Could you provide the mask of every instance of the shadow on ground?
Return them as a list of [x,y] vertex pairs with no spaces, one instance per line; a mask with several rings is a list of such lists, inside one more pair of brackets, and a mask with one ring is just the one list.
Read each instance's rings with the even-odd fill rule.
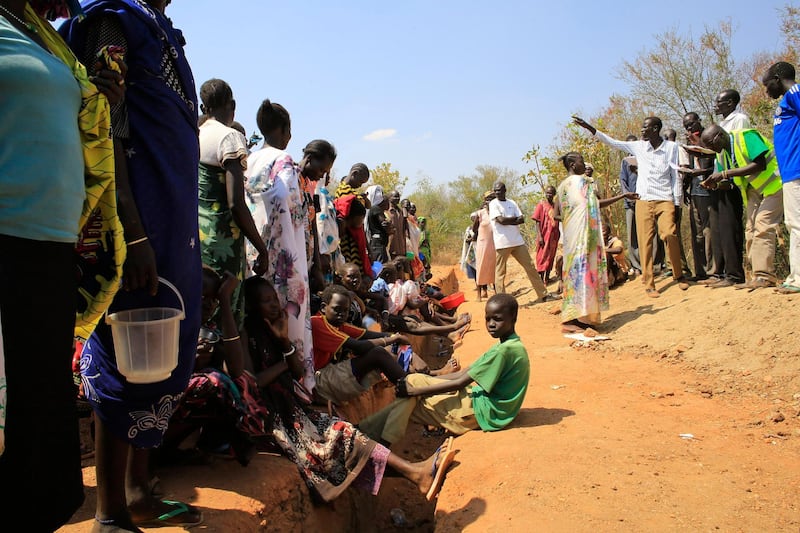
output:
[[533,427],[547,425],[554,425],[560,423],[563,418],[576,415],[574,411],[566,409],[538,407],[536,408],[522,408],[510,427]]
[[609,316],[604,319],[598,331],[607,332],[614,331],[643,315],[654,315],[673,307],[672,305],[656,308],[651,304],[639,306],[635,309],[623,311]]
[[487,506],[486,500],[479,498],[472,498],[462,507],[448,513],[440,512],[436,514],[436,518],[437,524],[445,522],[437,531],[463,531],[469,525],[475,522],[486,512]]

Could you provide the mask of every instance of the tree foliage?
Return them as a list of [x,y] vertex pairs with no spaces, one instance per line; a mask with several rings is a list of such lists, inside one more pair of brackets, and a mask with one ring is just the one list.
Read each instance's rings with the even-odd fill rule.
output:
[[508,197],[517,201],[524,213],[532,213],[531,195],[532,191],[523,182],[521,177],[511,169],[488,165],[481,165],[471,175],[463,175],[446,184],[434,184],[430,178],[423,178],[408,197],[417,207],[417,216],[426,216],[434,252],[438,258],[445,257],[453,261],[458,260],[465,230],[472,223],[470,215],[481,207],[485,191],[491,190],[496,180],[506,183]]
[[[731,88],[738,90],[742,97],[742,107],[749,115],[754,126],[771,139],[772,133],[771,118],[775,103],[767,97],[760,82],[762,75],[772,63],[782,60],[797,65],[800,58],[800,8],[788,5],[777,9],[778,30],[784,35],[784,47],[776,53],[760,53],[745,59],[733,58],[732,47],[735,32],[730,20],[723,20],[715,26],[706,26],[699,36],[673,29],[653,36],[652,45],[629,60],[623,60],[617,74],[628,86],[628,93],[610,95],[607,105],[598,111],[589,113],[577,112],[602,131],[622,140],[629,134],[639,135],[643,119],[650,115],[660,116],[666,128],[670,126],[682,133],[681,120],[685,112],[696,111],[706,125],[716,122],[712,105],[720,91]],[[546,149],[535,143],[522,159],[530,168],[521,176],[509,169],[487,165],[477,167],[473,174],[461,176],[447,184],[436,184],[429,178],[423,178],[408,197],[417,205],[417,215],[427,217],[433,247],[438,257],[445,256],[454,261],[458,258],[465,228],[470,224],[470,214],[480,207],[484,193],[498,180],[506,182],[509,198],[516,200],[528,217],[547,185],[557,186],[567,173],[558,158],[569,151],[579,151],[594,167],[600,197],[619,195],[619,172],[624,154],[595,141],[583,130],[568,122]],[[372,181],[383,186],[387,192],[396,189],[401,191],[408,181],[388,163],[382,163],[372,170]],[[602,213],[621,234],[624,230],[623,203],[618,201]],[[530,238],[532,224],[525,224],[522,232]]]
[[[800,8],[789,5],[777,9],[778,30],[783,34],[784,46],[776,53],[761,53],[736,61],[731,51],[735,32],[729,19],[713,27],[706,26],[698,39],[689,31],[681,34],[676,28],[654,36],[651,47],[642,51],[632,59],[623,61],[617,74],[628,86],[628,94],[610,96],[608,104],[598,112],[581,116],[602,131],[620,139],[631,133],[638,135],[643,119],[650,115],[660,116],[666,128],[670,125],[680,132],[682,116],[689,111],[698,112],[706,126],[716,121],[713,111],[714,101],[719,92],[730,88],[738,90],[742,98],[741,105],[755,127],[768,138],[772,138],[772,116],[776,103],[767,96],[761,83],[761,77],[770,65],[778,61],[786,61],[797,66],[800,59]],[[558,160],[559,156],[570,150],[580,151],[594,167],[600,195],[606,197],[619,193],[618,176],[623,154],[594,141],[583,131],[568,123],[545,152],[535,147],[522,159],[529,160],[535,155],[540,168],[527,174],[550,184],[557,182],[566,174]],[[604,210],[604,215],[619,232],[624,223],[621,201]],[[779,273],[785,272],[785,228],[776,257]],[[684,229],[685,246],[689,249],[688,229]]]
[[401,195],[409,177],[401,176],[399,171],[392,168],[391,163],[383,162],[370,170],[370,184],[380,185],[386,194],[394,190],[400,191]]
[[655,36],[653,49],[643,51],[631,61],[625,60],[619,70],[619,77],[629,85],[631,97],[649,104],[654,113],[665,121],[692,111],[696,112],[708,123],[714,120],[713,107],[714,99],[720,91],[730,88],[742,89],[751,82],[736,69],[731,50],[731,43],[733,32],[730,21],[723,21],[715,28],[706,27],[698,39],[690,32],[681,35],[675,28]]

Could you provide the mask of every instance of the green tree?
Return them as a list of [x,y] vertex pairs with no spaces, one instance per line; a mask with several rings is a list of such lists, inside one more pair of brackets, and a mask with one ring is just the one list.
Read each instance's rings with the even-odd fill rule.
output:
[[391,163],[384,162],[370,169],[370,184],[380,185],[383,189],[386,195],[395,189],[402,194],[404,188],[408,180],[408,177],[402,176],[398,170],[392,169]]
[[436,263],[454,263],[459,259],[465,230],[471,223],[470,215],[481,207],[485,191],[492,189],[493,184],[497,181],[503,181],[506,185],[509,197],[518,202],[524,213],[531,213],[533,207],[530,201],[531,189],[523,184],[520,176],[512,169],[488,165],[480,165],[471,175],[463,175],[446,184],[435,184],[428,176],[419,181],[414,190],[408,197],[417,207],[417,216],[425,216],[431,236],[432,252]]

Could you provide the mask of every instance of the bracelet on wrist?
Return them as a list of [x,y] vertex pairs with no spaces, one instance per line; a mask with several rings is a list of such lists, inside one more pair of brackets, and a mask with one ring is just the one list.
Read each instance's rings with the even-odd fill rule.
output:
[[236,336],[228,338],[222,338],[223,342],[230,342],[239,340],[241,338],[240,335],[236,335]]
[[282,352],[282,354],[284,358],[285,359],[290,356],[296,353],[296,347],[292,344],[289,350],[285,352]]
[[127,246],[130,246],[142,243],[147,241],[150,239],[146,236],[127,242]]

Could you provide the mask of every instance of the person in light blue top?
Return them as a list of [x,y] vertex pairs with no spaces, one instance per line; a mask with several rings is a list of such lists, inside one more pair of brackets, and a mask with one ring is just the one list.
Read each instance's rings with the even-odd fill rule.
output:
[[[85,173],[98,149],[110,147],[108,132],[97,126],[89,143],[88,123],[103,124],[108,121],[108,106],[98,79],[90,77],[42,14],[52,8],[67,15],[65,3],[16,0],[0,0],[0,321],[0,516],[24,519],[24,531],[54,531],[65,525],[84,500],[75,387],[72,372],[73,343],[78,305],[78,255],[76,251],[86,193]],[[106,184],[114,179],[104,174]],[[115,83],[119,97],[123,93]]]

